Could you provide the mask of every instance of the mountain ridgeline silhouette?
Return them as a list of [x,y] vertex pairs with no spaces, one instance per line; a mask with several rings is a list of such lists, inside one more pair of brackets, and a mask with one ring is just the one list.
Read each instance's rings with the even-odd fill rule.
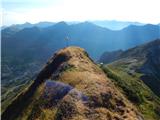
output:
[[[84,48],[88,51],[92,58],[96,59],[100,58],[99,57],[104,51],[109,50],[109,51],[119,49],[126,49],[143,43],[154,39],[160,38],[159,30],[159,26],[157,25],[153,25],[149,24],[142,26],[136,26],[132,25],[125,28],[124,29],[115,31],[100,27],[91,23],[87,22],[77,24],[69,25],[67,23],[63,22],[59,22],[59,23],[53,25],[45,28],[33,27],[29,28],[25,28],[17,32],[17,31],[13,34],[7,34],[6,29],[2,30],[2,56],[4,52],[9,55],[12,54],[14,55],[15,53],[19,55],[26,52],[28,54],[33,53],[33,54],[38,52],[36,51],[42,52],[47,53],[48,57],[52,54],[53,51],[60,49],[60,48],[65,46],[64,38],[67,36],[71,39],[70,44],[71,45],[76,45]],[[17,52],[13,53],[11,53],[15,51]],[[94,49],[97,48],[99,49]]]

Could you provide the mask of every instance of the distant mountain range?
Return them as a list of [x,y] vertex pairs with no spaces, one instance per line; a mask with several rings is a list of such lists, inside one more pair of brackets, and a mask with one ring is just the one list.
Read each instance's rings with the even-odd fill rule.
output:
[[[34,51],[34,50],[41,51],[45,51],[48,49],[57,50],[65,46],[65,41],[64,39],[67,35],[70,39],[69,45],[75,45],[80,46],[86,49],[91,55],[94,59],[98,58],[100,54],[107,50],[126,49],[143,43],[157,38],[160,38],[159,30],[159,26],[157,25],[153,25],[149,24],[142,26],[138,26],[132,25],[118,31],[115,31],[100,27],[94,24],[87,22],[69,25],[64,22],[60,22],[51,26],[43,28],[35,27],[26,28],[22,29],[19,29],[19,27],[10,27],[3,30],[2,31],[2,55],[3,53],[3,48],[7,53],[12,52],[13,55],[16,50],[15,54],[21,53],[19,52],[25,53],[23,52],[26,48],[26,52],[31,51],[33,55]],[[97,48],[99,49],[94,49]]]
[[[96,20],[94,21],[87,21],[91,23],[92,23],[101,27],[107,28],[113,30],[120,30],[131,25],[141,26],[146,24],[147,23],[133,22],[125,21],[109,20]],[[53,25],[59,22],[47,22],[43,21],[45,22],[40,22],[32,24],[32,23],[27,22],[23,24],[14,24],[10,26],[2,26],[1,29],[3,29],[9,27],[15,27],[20,29],[34,27],[34,26],[42,28],[48,27]],[[81,23],[80,21],[72,21],[70,22],[65,22],[69,25]],[[160,25],[160,24],[156,24],[159,25]]]
[[4,26],[0,27],[2,28],[2,30],[6,28],[16,28],[20,30],[24,29],[25,28],[37,27],[42,28],[48,27],[57,23],[52,22],[41,22],[33,24],[28,22],[27,22],[23,24],[15,24],[8,26]]
[[123,21],[109,20],[102,20],[104,21],[100,20],[102,21],[98,20],[100,21],[93,21],[91,22],[99,26],[107,28],[113,30],[120,30],[131,25],[141,26],[146,24],[143,23],[137,22],[131,22]]
[[[58,23],[56,22],[47,22],[43,21],[45,22],[40,22],[32,24],[32,23],[27,22],[23,24],[15,24],[8,26],[2,26],[1,28],[2,30],[6,28],[13,28],[11,29],[16,28],[20,30],[21,30],[25,28],[37,27],[41,28],[50,27],[48,26],[53,26],[53,25]],[[81,22],[75,21],[71,22],[65,22],[69,25],[80,23]]]

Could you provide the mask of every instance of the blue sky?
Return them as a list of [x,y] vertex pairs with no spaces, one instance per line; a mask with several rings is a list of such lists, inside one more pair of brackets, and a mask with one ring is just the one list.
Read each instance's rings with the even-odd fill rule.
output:
[[95,20],[111,20],[132,21],[136,21],[146,23],[160,23],[160,16],[159,12],[160,10],[159,4],[160,4],[159,0],[2,0],[2,5],[1,9],[2,13],[2,24],[5,25],[15,24],[20,23],[29,22],[34,23],[42,21],[76,21]]

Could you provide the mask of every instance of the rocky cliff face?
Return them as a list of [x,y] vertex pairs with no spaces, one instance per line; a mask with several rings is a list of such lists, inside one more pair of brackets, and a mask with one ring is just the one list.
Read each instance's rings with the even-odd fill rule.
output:
[[60,50],[50,59],[39,74],[36,79],[33,83],[28,89],[18,96],[2,115],[2,119],[7,120],[12,120],[16,119],[21,120],[21,119],[26,120],[33,120],[37,119],[42,120],[100,120],[142,120],[143,118],[139,112],[126,98],[120,91],[111,81],[95,63],[91,60],[86,52],[82,48],[74,47],[69,47]]

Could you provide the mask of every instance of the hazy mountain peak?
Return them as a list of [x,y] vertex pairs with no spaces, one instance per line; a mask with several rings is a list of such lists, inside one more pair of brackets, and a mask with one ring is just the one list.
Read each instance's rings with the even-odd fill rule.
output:
[[63,25],[61,26],[66,25],[64,26],[69,25],[64,21],[62,21],[57,23],[56,22],[55,26],[58,25],[56,26],[60,25],[58,26]]
[[78,23],[80,25],[93,26],[98,26],[93,23],[88,21],[84,21],[86,22]]

